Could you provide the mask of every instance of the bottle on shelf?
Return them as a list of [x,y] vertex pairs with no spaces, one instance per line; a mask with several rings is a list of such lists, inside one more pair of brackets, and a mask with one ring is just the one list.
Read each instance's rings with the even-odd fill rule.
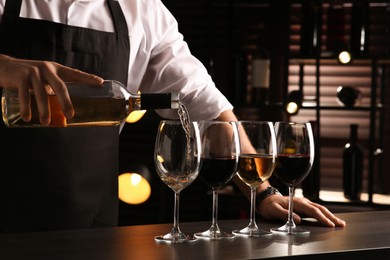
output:
[[306,57],[314,57],[319,50],[319,44],[320,40],[321,28],[322,21],[320,4],[318,0],[310,0],[302,2],[302,21],[300,35],[300,52],[301,56]]
[[246,83],[247,77],[247,56],[244,48],[238,43],[235,44],[239,47],[236,47],[236,51],[233,56],[233,60],[234,68],[233,72],[230,76],[233,80],[233,84],[234,94],[233,101],[235,106],[243,106],[247,105],[247,81]]
[[363,152],[358,142],[358,124],[350,124],[350,138],[349,142],[345,145],[343,155],[343,184],[344,196],[349,199],[354,200],[359,200],[361,194],[362,188],[363,166]]
[[49,95],[49,100],[51,116],[51,124],[48,126],[41,125],[36,102],[33,96],[31,98],[31,120],[27,122],[22,119],[20,115],[20,106],[18,94],[18,89],[12,88],[4,88],[2,95],[2,112],[3,120],[6,126],[11,128],[18,127],[65,127],[88,126],[111,126],[118,125],[125,120],[131,112],[135,111],[153,109],[179,109],[180,105],[179,97],[178,93],[135,94],[128,92],[124,85],[117,81],[111,80],[106,80],[101,86],[93,85],[85,85],[74,83],[66,83],[68,90],[75,112],[74,117],[70,119],[66,119],[62,112],[57,99],[56,95]]
[[360,90],[358,88],[350,86],[339,86],[337,89],[337,103],[348,108],[352,108],[352,107],[360,105],[362,100],[362,94]]
[[334,55],[338,55],[341,50],[348,50],[346,41],[345,43],[346,25],[346,16],[347,18],[346,9],[341,2],[336,1],[330,5],[327,11],[327,16],[326,29],[327,27],[326,36],[326,51]]
[[259,36],[256,52],[252,60],[252,69],[251,73],[253,94],[253,102],[255,106],[261,106],[268,105],[268,99],[270,83],[270,58],[268,53],[261,40],[261,36]]
[[351,21],[350,42],[351,50],[354,55],[358,57],[363,57],[369,53],[369,28],[368,24],[369,18],[369,3],[365,0],[354,0],[352,4],[351,13]]

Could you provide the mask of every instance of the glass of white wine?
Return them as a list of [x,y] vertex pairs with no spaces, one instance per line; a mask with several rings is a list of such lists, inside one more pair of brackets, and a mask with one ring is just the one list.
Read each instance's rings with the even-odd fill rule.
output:
[[239,162],[237,176],[251,189],[251,195],[250,218],[248,226],[242,229],[233,231],[233,234],[249,237],[271,236],[271,232],[266,231],[258,227],[255,219],[256,211],[255,207],[256,203],[256,192],[258,185],[268,180],[274,169],[276,161],[276,141],[274,129],[272,122],[260,121],[238,121],[238,129],[240,138],[241,152],[239,159]]
[[181,191],[192,183],[197,177],[199,173],[201,145],[198,125],[195,121],[183,127],[181,121],[175,121],[165,120],[160,122],[156,138],[154,157],[157,172],[161,180],[174,191],[175,196],[174,209],[174,217],[173,228],[169,233],[155,237],[156,242],[177,243],[181,243],[194,241],[196,239],[183,233],[179,227],[179,196]]

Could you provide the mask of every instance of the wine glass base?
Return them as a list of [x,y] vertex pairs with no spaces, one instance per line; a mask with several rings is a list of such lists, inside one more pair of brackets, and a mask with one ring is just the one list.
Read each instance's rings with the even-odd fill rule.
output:
[[310,235],[310,231],[296,226],[290,226],[286,224],[286,225],[283,226],[278,228],[272,228],[269,230],[273,233],[277,234],[292,235]]
[[156,242],[163,243],[169,243],[173,244],[184,243],[190,243],[195,241],[196,239],[196,238],[188,236],[183,233],[167,233],[169,234],[158,236],[157,236],[154,238]]
[[239,230],[235,230],[232,232],[233,234],[238,236],[253,237],[268,237],[272,236],[272,233],[261,229],[259,228],[250,228],[246,227],[246,228]]
[[234,238],[234,235],[229,233],[224,232],[220,230],[207,230],[207,231],[196,233],[194,235],[195,238],[199,238],[213,240],[231,239]]

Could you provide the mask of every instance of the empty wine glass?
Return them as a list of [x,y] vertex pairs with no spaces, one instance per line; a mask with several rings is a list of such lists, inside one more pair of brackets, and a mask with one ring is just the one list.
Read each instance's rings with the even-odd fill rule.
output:
[[274,173],[282,182],[288,186],[289,190],[289,201],[288,218],[287,222],[284,226],[277,228],[272,228],[271,231],[275,233],[290,234],[300,234],[305,235],[310,234],[310,231],[297,227],[294,222],[292,217],[293,209],[294,190],[297,185],[306,178],[312,166],[314,158],[314,142],[312,129],[310,123],[277,122],[275,124],[277,151],[277,161]]
[[255,218],[256,213],[255,209],[256,201],[256,192],[258,185],[268,180],[272,173],[273,172],[276,160],[276,142],[274,128],[272,122],[250,121],[240,121],[238,127],[240,138],[241,150],[237,175],[244,183],[250,187],[251,191],[251,196],[250,219],[248,226],[242,229],[233,231],[233,234],[250,237],[271,236],[270,232],[261,229],[257,226]]
[[218,207],[218,190],[226,185],[234,176],[237,170],[240,148],[237,126],[236,122],[214,121],[203,121],[199,123],[201,135],[202,151],[202,163],[199,175],[202,181],[208,185],[212,190],[213,199],[212,220],[212,226],[206,231],[193,234],[198,238],[204,238],[214,240],[233,238],[233,234],[221,231],[217,223]]
[[186,235],[179,229],[179,196],[181,191],[195,180],[199,174],[201,145],[198,124],[193,122],[183,128],[183,126],[180,121],[173,121],[165,120],[160,122],[157,134],[155,146],[154,157],[157,172],[162,181],[173,190],[175,195],[174,210],[174,217],[173,228],[168,234],[154,237],[157,242],[178,243],[193,241],[195,239]]

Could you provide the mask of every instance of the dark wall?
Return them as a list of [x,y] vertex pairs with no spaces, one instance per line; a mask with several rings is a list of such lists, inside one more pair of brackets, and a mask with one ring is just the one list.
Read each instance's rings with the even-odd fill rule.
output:
[[245,95],[246,75],[243,68],[237,68],[237,64],[240,60],[245,64],[248,55],[256,54],[256,47],[260,36],[264,47],[268,50],[271,60],[271,85],[270,98],[275,102],[280,102],[284,99],[282,95],[285,84],[285,66],[288,48],[289,12],[289,2],[281,1],[247,0],[243,1],[223,0],[204,0],[194,1],[164,0],[163,2],[178,20],[179,29],[188,43],[193,54],[205,65],[217,86],[229,99],[236,106],[246,106],[243,96]]

